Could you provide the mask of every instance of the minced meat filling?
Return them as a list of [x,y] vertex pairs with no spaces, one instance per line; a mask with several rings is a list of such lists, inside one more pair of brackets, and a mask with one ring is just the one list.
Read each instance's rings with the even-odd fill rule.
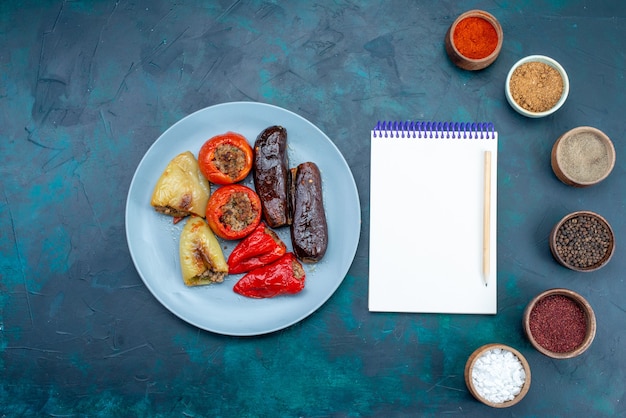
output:
[[250,200],[248,194],[241,192],[236,192],[231,195],[230,199],[222,208],[222,214],[220,217],[220,222],[226,225],[229,225],[233,231],[240,231],[249,225],[256,218],[256,213]]
[[174,217],[183,217],[187,216],[191,213],[190,212],[177,209],[170,206],[154,206],[156,212],[161,213]]
[[219,283],[223,282],[226,273],[224,272],[215,271],[213,264],[207,252],[204,248],[196,248],[194,251],[194,256],[198,262],[198,264],[203,264],[206,269],[201,273],[196,276],[199,279],[208,279],[213,282],[217,282]]
[[296,279],[301,280],[305,277],[305,273],[304,269],[300,263],[296,261],[295,261],[293,262],[292,263],[292,268],[294,276]]
[[245,166],[245,153],[239,148],[229,144],[225,144],[216,148],[214,155],[214,163],[217,169],[224,174],[232,178],[236,178]]

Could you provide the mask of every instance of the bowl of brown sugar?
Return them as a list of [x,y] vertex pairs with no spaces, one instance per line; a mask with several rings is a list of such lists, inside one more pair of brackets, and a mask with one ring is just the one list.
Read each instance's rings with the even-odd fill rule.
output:
[[565,102],[569,93],[569,80],[566,72],[562,66],[552,58],[541,55],[532,55],[521,59],[512,66],[506,78],[505,93],[508,102],[518,113],[531,118],[540,118],[550,115],[558,110]]
[[523,316],[523,327],[526,335],[533,347],[545,355],[557,359],[566,359],[575,357],[580,355],[590,347],[595,337],[596,331],[596,319],[593,309],[586,299],[579,294],[569,289],[557,288],[544,291],[532,299],[526,307]]
[[553,227],[549,239],[551,252],[556,260],[562,265],[572,270],[583,272],[591,272],[599,269],[607,264],[611,259],[615,249],[615,236],[613,230],[607,220],[599,214],[589,211],[576,211],[565,216]]
[[606,178],[614,168],[616,158],[614,146],[609,137],[599,129],[587,126],[580,126],[567,131],[556,140],[551,153],[551,165],[556,176],[565,184],[576,187],[586,187],[597,184]]

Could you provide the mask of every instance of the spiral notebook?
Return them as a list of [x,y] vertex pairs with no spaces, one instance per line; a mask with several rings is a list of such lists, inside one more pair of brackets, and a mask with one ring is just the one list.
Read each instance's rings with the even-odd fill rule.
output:
[[469,314],[497,314],[497,244],[497,167],[498,135],[492,123],[404,122],[379,122],[371,132],[370,247],[369,284],[369,310],[375,312],[401,312]]

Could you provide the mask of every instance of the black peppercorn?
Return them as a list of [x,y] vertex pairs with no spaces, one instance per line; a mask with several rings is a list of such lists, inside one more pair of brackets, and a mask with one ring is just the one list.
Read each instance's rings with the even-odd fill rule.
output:
[[560,227],[555,235],[554,248],[560,258],[567,264],[575,268],[584,270],[593,268],[607,259],[611,245],[612,236],[608,226],[598,218],[586,214],[582,214],[567,219]]

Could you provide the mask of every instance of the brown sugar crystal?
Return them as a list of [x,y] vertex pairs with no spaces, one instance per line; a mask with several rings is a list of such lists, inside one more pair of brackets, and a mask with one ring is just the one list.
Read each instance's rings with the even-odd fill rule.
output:
[[563,93],[563,80],[559,72],[551,66],[542,62],[527,62],[516,68],[511,76],[509,87],[513,98],[522,108],[532,112],[544,112],[554,107],[559,100]]

